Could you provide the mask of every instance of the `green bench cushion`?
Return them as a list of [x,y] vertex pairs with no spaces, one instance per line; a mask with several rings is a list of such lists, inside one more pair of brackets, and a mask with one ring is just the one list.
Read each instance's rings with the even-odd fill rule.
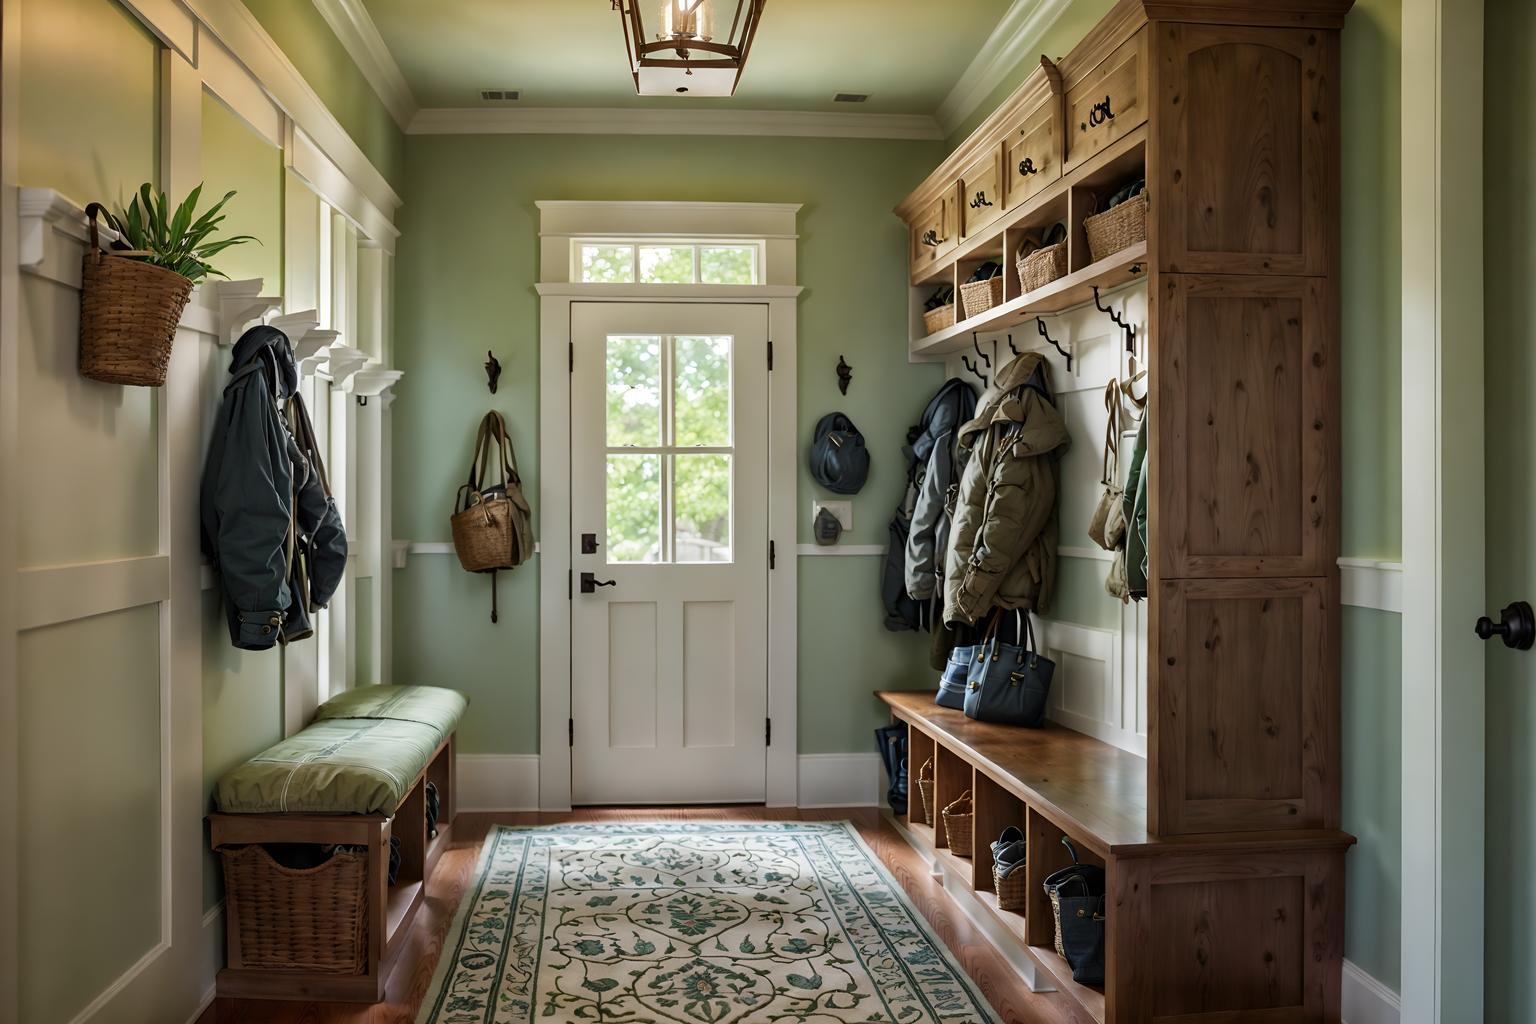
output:
[[393,813],[438,747],[453,732],[466,703],[462,695],[439,687],[367,687],[347,692],[321,706],[314,723],[226,774],[215,788],[215,804],[224,813]]

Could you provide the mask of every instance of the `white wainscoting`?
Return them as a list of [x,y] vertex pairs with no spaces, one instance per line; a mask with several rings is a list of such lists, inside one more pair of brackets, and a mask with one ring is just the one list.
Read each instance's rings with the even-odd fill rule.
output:
[[1342,1024],[1400,1024],[1401,1016],[1400,995],[1347,959],[1343,963],[1341,1010]]

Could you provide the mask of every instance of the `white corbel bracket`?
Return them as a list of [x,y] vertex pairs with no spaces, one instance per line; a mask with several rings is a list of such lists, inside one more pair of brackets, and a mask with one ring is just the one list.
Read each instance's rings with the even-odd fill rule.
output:
[[392,564],[395,569],[403,569],[407,567],[410,544],[409,540],[396,539],[391,542]]
[[347,391],[350,378],[370,362],[370,357],[361,350],[338,341],[331,344],[324,349],[316,370],[318,374],[329,379],[336,388]]
[[[18,193],[18,264],[21,271],[42,276],[74,288],[81,286],[81,251],[89,240],[87,221],[82,207],[53,189],[43,188],[19,188]],[[103,249],[118,238],[118,233],[99,220],[99,240]],[[75,244],[60,246],[59,239],[65,239]]]
[[263,279],[251,279],[238,281],[219,281],[211,285],[218,318],[220,343],[232,347],[252,324],[264,322],[269,315],[281,310],[282,298],[262,295]]
[[370,366],[356,372],[347,383],[346,390],[356,396],[361,404],[367,405],[369,399],[377,399],[382,407],[387,407],[394,398],[394,386],[404,376],[403,371],[388,369],[376,366]]
[[300,338],[290,338],[301,376],[311,376],[319,373],[321,368],[327,361],[329,348],[335,344],[339,336],[337,331],[313,329],[308,331]]

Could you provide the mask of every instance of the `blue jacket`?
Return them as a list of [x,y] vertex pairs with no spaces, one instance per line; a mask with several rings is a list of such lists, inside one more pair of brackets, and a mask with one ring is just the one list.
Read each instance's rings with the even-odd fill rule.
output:
[[204,551],[218,571],[233,645],[246,650],[263,650],[311,635],[309,613],[326,605],[345,575],[347,540],[325,479],[323,464],[297,390],[298,373],[289,339],[275,327],[259,326],[247,331],[234,348],[230,376],[215,423],[202,482],[201,514]]

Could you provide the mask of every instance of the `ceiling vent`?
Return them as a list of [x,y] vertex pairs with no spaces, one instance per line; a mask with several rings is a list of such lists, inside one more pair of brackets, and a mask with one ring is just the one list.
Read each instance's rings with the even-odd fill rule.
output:
[[489,102],[516,101],[520,99],[520,90],[487,89],[480,92],[482,101]]
[[865,94],[841,92],[834,95],[834,102],[843,103],[864,103],[869,99],[869,95]]

